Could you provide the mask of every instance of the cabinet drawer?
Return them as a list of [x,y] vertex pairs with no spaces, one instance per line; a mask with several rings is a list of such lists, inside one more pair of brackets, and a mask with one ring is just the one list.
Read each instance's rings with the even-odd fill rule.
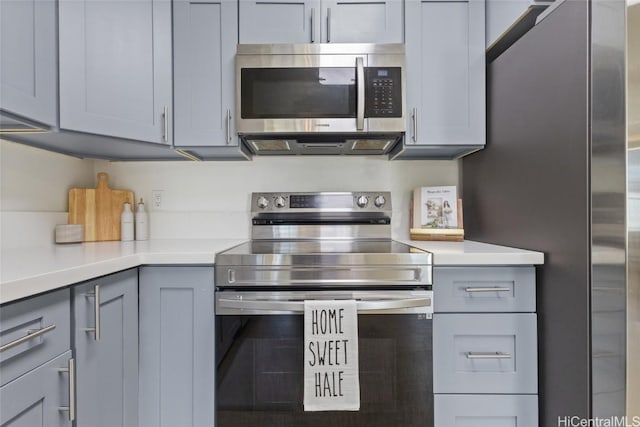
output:
[[67,369],[71,354],[70,350],[65,353],[0,388],[0,427],[70,427],[69,412],[58,409],[69,406],[69,375],[60,371],[62,369]]
[[[5,384],[10,381],[68,350],[70,346],[70,294],[68,288],[17,302],[3,305],[0,310],[0,346],[4,346],[0,354],[1,385]],[[31,339],[22,339],[30,335]],[[14,346],[10,346],[11,343],[18,343]]]
[[434,314],[433,321],[434,374],[434,393],[529,394],[537,394],[537,331],[535,314]]
[[534,395],[434,395],[434,406],[435,426],[466,427],[538,427],[538,398]]
[[434,269],[434,312],[535,312],[536,305],[535,292],[535,267],[466,267],[462,268],[448,267],[439,267]]

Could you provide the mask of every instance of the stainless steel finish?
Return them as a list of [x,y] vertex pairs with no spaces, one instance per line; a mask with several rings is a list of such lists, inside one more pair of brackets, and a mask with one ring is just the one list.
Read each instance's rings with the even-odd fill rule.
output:
[[511,288],[503,287],[467,287],[466,289],[465,287],[465,292],[470,293],[482,293],[503,292],[509,292],[513,290]]
[[360,131],[364,130],[365,126],[364,110],[365,104],[365,98],[364,59],[361,57],[357,57],[356,60],[357,98],[356,130]]
[[385,239],[389,238],[391,231],[391,224],[377,225],[361,224],[363,225],[334,225],[329,227],[325,225],[281,225],[253,227],[251,231],[251,238],[255,240],[306,239],[337,240],[352,240],[357,238],[374,240]]
[[368,205],[369,198],[367,196],[361,195],[363,196],[359,196],[356,202],[356,203],[358,207],[363,208],[367,207]]
[[203,159],[197,155],[189,151],[182,149],[178,149],[174,148],[174,152],[190,160],[195,161],[202,161]]
[[347,55],[351,54],[356,55],[361,54],[404,55],[405,51],[404,44],[386,44],[364,43],[351,43],[329,44],[317,43],[315,44],[238,44],[236,51],[237,55],[323,55],[328,54]]
[[260,315],[303,314],[305,300],[356,300],[358,314],[407,314],[412,313],[429,315],[433,313],[432,301],[433,291],[321,291],[316,290],[312,291],[258,292],[216,292],[216,315]]
[[168,107],[164,105],[163,112],[163,142],[168,143],[169,126]]
[[418,126],[417,121],[418,121],[417,114],[417,108],[414,107],[412,110],[412,134],[411,139],[413,143],[416,143],[417,141]]
[[[593,0],[591,4],[591,73],[590,103],[591,137],[590,180],[591,202],[591,244],[590,248],[591,266],[591,380],[592,416],[601,418],[625,414],[625,357],[627,350],[623,339],[626,320],[626,244],[627,234],[625,222],[626,187],[627,183],[626,168],[625,65],[625,1]],[[615,357],[595,362],[593,356],[604,352],[615,353]],[[619,293],[599,292],[599,288],[617,289]],[[638,355],[633,353],[632,360],[638,359]]]
[[469,352],[465,354],[467,359],[484,359],[482,360],[491,359],[511,359],[512,355],[507,353],[495,352],[487,352],[479,353],[473,352]]
[[331,41],[331,36],[330,38],[331,30],[331,8],[327,8],[327,43],[330,43]]
[[640,416],[640,344],[640,3],[627,5],[627,125],[627,260],[627,291],[626,299],[627,309],[627,374],[626,378],[627,398],[626,402],[627,408],[627,417]]
[[263,196],[261,196],[257,199],[256,204],[260,209],[266,209],[269,205],[269,200]]
[[[406,77],[404,70],[405,62],[405,50],[403,44],[344,44],[313,43],[305,44],[238,45],[236,59],[236,127],[241,139],[246,142],[255,154],[270,155],[291,154],[384,154],[393,148],[394,143],[386,145],[382,150],[378,149],[367,151],[354,150],[352,140],[373,137],[395,142],[399,141],[406,127],[405,108],[405,99]],[[261,119],[243,119],[241,112],[241,68],[275,68],[318,67],[356,67],[358,58],[362,58],[362,67],[373,66],[393,66],[402,68],[401,86],[403,91],[402,98],[402,117],[377,118],[364,118],[364,73],[361,68],[358,72],[358,92],[357,118],[331,118]],[[252,141],[261,142],[261,135],[267,135],[279,141],[287,141],[288,151],[280,149],[273,151],[252,147]],[[330,134],[328,141],[315,141],[304,146],[303,141],[298,141],[300,135]],[[323,149],[317,148],[317,143],[325,142],[332,145]]]
[[0,347],[0,352],[5,351],[36,338],[41,336],[55,329],[57,325],[53,324],[46,327],[40,329],[34,330],[28,330],[26,335],[13,341],[7,343],[1,346]]
[[231,110],[227,108],[226,117],[226,143],[227,145],[231,143],[232,139],[232,124],[231,120],[232,120]]
[[[344,213],[353,212],[380,213],[390,217],[392,212],[391,193],[387,191],[373,192],[362,191],[364,192],[270,192],[252,193],[251,204],[252,209],[251,212],[252,216],[267,212],[278,212],[281,210],[274,207],[267,209],[262,208],[258,202],[263,198],[270,202],[275,202],[276,198],[283,197],[288,205],[288,201],[291,196],[316,195],[329,197],[334,196],[351,196],[354,204],[350,207],[332,208],[326,208],[322,209],[322,213]],[[385,201],[383,206],[368,205],[364,208],[357,207],[356,202],[361,197],[366,197],[369,201],[378,197],[383,197]],[[297,209],[291,209],[292,212],[306,214],[318,212],[318,209],[295,208]],[[262,209],[255,209],[259,207]]]
[[89,333],[94,333],[94,338],[96,342],[100,340],[101,327],[100,329],[100,286],[95,284],[94,288],[94,292],[85,294],[85,297],[89,298],[93,298],[94,302],[94,309],[95,327],[91,328],[82,328],[83,331]]
[[279,287],[300,286],[321,286],[325,287],[364,286],[378,287],[385,286],[418,286],[432,284],[431,269],[426,265],[422,266],[414,265],[370,265],[360,266],[348,264],[341,267],[331,267],[325,256],[316,256],[319,262],[315,265],[298,265],[290,266],[286,264],[277,264],[280,259],[269,265],[263,266],[257,262],[252,265],[244,265],[239,267],[219,266],[216,270],[216,285],[220,287],[265,286]]
[[76,377],[75,370],[75,361],[72,357],[68,362],[68,367],[57,370],[61,373],[68,373],[69,379],[68,397],[69,401],[69,406],[63,407],[59,407],[58,410],[62,412],[68,412],[68,417],[69,421],[75,421],[76,415],[76,408],[75,399],[76,395],[75,386]]
[[314,20],[315,16],[315,8],[311,8],[310,17],[310,42],[313,43],[315,42],[314,32],[315,32]]

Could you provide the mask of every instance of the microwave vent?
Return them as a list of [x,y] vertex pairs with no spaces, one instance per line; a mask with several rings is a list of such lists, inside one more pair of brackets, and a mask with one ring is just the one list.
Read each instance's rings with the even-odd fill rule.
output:
[[268,151],[290,151],[291,149],[290,145],[288,140],[282,139],[266,139],[262,140],[258,139],[253,139],[246,141],[254,148],[255,152]]
[[380,151],[384,152],[396,140],[386,139],[353,139],[352,142],[352,151],[365,150],[373,150]]

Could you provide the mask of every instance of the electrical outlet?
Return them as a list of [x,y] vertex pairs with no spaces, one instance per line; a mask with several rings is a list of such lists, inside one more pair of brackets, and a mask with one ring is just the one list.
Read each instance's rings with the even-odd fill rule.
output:
[[152,203],[154,208],[157,209],[162,209],[163,207],[163,190],[152,190]]

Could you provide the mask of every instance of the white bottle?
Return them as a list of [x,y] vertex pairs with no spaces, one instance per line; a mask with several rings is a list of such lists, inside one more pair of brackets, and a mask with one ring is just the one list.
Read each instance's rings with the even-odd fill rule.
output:
[[135,240],[148,240],[149,232],[148,214],[145,209],[142,197],[137,206],[137,210],[135,216]]
[[134,238],[134,222],[133,213],[131,209],[131,205],[126,201],[123,206],[123,210],[121,216],[121,241],[132,241]]

